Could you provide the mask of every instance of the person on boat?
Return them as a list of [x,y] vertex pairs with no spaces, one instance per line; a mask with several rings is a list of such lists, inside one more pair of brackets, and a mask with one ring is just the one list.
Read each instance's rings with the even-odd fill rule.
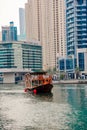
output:
[[25,75],[25,80],[26,82],[25,81],[27,88],[31,87],[31,75],[29,73]]

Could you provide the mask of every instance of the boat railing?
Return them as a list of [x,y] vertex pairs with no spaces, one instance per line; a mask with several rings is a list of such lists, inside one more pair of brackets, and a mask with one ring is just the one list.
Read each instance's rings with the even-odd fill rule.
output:
[[37,82],[37,86],[38,85],[50,83],[52,83],[52,77],[48,75],[44,76],[46,75],[38,75],[37,77],[33,77],[32,80],[33,82]]

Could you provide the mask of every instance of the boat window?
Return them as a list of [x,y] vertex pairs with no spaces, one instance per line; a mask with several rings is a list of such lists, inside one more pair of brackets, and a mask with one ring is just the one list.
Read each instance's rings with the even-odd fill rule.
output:
[[41,80],[39,80],[39,85],[43,84],[43,81]]
[[33,80],[35,81],[32,81],[32,86],[37,86],[38,85],[38,81],[37,80]]

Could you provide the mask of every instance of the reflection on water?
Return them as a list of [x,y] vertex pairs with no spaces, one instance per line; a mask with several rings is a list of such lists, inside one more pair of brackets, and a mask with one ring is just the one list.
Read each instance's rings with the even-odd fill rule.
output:
[[24,93],[24,86],[12,85],[0,85],[0,130],[86,130],[87,128],[87,85],[58,85],[54,86],[54,87],[51,94],[45,94],[35,95],[27,93]]
[[[34,98],[35,98],[39,101],[52,102],[53,100],[53,93],[47,93],[43,94],[34,94]],[[29,95],[30,97],[30,94]]]

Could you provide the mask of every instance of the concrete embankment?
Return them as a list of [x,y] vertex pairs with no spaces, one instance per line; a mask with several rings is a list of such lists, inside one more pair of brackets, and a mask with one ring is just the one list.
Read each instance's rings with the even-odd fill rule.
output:
[[87,79],[85,80],[80,79],[78,80],[63,80],[57,81],[53,81],[53,84],[87,84]]

